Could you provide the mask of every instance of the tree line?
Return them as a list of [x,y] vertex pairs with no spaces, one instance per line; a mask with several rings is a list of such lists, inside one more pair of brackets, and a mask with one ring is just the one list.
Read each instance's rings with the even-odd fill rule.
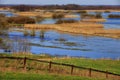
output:
[[0,7],[7,7],[20,11],[28,11],[36,9],[45,9],[49,10],[58,9],[71,10],[101,10],[112,9],[116,10],[115,9],[117,10],[118,8],[120,11],[120,5],[113,5],[115,6],[111,5],[102,5],[94,6],[96,5],[92,6],[90,5],[86,6],[74,4],[68,4],[66,5],[1,5]]

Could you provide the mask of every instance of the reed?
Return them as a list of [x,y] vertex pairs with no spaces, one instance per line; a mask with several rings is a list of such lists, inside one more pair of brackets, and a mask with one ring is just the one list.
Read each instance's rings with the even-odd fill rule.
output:
[[96,36],[101,36],[115,38],[120,38],[120,30],[118,29],[104,29],[104,26],[101,24],[93,23],[89,22],[88,21],[86,25],[86,22],[78,22],[76,23],[70,23],[56,24],[48,24],[50,25],[44,24],[26,24],[25,23],[24,28],[31,29],[50,29],[59,31],[64,32],[75,34],[82,34]]
[[30,36],[34,37],[36,34],[35,35],[35,30],[33,29],[30,34]]

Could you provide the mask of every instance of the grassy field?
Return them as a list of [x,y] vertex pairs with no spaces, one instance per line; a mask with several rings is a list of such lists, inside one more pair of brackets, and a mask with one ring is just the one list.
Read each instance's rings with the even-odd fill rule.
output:
[[26,57],[35,59],[48,60],[54,62],[63,63],[70,64],[83,67],[96,69],[99,70],[108,71],[113,73],[120,74],[120,60],[116,60],[106,59],[96,59],[82,58],[56,58],[52,56],[45,54],[38,55],[30,54],[32,55],[26,54],[27,55],[23,54],[6,54],[2,53],[4,54],[0,54],[0,56],[7,56],[11,57],[9,56],[18,57],[25,57],[26,55]]
[[77,76],[67,76],[61,75],[51,74],[45,73],[47,74],[43,74],[29,73],[14,73],[11,72],[7,73],[0,73],[0,80],[104,80],[106,79],[94,78],[81,77]]
[[[0,80],[106,80],[106,75],[103,73],[97,73],[92,71],[92,78],[89,77],[88,74],[89,76],[88,70],[78,69],[74,69],[74,73],[72,76],[70,72],[71,71],[71,67],[63,66],[56,65],[52,64],[52,67],[50,71],[48,69],[49,64],[48,63],[44,63],[33,61],[31,61],[27,60],[27,70],[24,70],[23,67],[23,60],[18,60],[4,59],[0,59]],[[29,58],[44,60],[55,62],[61,63],[72,64],[78,66],[80,66],[88,68],[92,68],[100,70],[106,71],[106,70],[113,73],[120,74],[120,60],[110,60],[100,59],[94,60],[96,59],[79,58],[59,58],[53,57],[49,55],[45,54],[41,55],[30,55],[8,54],[0,54],[0,56],[6,56],[21,57],[25,57],[25,56]],[[119,80],[120,78],[115,76],[109,75],[109,80]]]
[[72,64],[79,66],[90,68],[92,68],[100,70],[112,72],[118,74],[120,74],[120,60],[111,60],[99,59],[95,60],[93,59],[79,58],[70,58],[66,59],[55,59],[51,61],[63,63]]

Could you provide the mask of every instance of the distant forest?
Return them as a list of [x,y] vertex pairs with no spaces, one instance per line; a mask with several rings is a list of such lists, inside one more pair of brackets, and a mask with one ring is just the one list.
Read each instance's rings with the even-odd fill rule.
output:
[[8,7],[16,10],[23,11],[27,11],[37,9],[44,9],[49,10],[58,9],[71,10],[102,10],[111,9],[118,10],[119,9],[120,11],[120,5],[100,5],[96,6],[98,5],[94,6],[96,5],[91,6],[93,5],[86,6],[73,4],[69,4],[67,5],[0,5],[0,7]]

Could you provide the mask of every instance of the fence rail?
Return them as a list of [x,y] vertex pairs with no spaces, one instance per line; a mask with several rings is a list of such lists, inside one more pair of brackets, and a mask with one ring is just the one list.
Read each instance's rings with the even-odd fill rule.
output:
[[12,59],[16,60],[20,59],[23,60],[23,69],[26,70],[27,66],[26,68],[27,60],[40,62],[44,63],[48,63],[49,65],[48,69],[49,68],[48,70],[51,70],[53,64],[56,65],[60,65],[69,67],[72,69],[70,70],[71,72],[69,73],[73,74],[75,68],[88,70],[89,72],[89,77],[93,76],[92,75],[92,73],[91,75],[92,71],[98,72],[106,74],[106,78],[108,78],[109,73],[110,75],[119,76],[120,78],[120,74],[116,74],[111,72],[99,70],[96,69],[83,67],[69,64],[61,63],[54,62],[50,61],[43,60],[33,59],[25,57],[5,57],[1,56],[3,57],[0,56],[0,59]]

